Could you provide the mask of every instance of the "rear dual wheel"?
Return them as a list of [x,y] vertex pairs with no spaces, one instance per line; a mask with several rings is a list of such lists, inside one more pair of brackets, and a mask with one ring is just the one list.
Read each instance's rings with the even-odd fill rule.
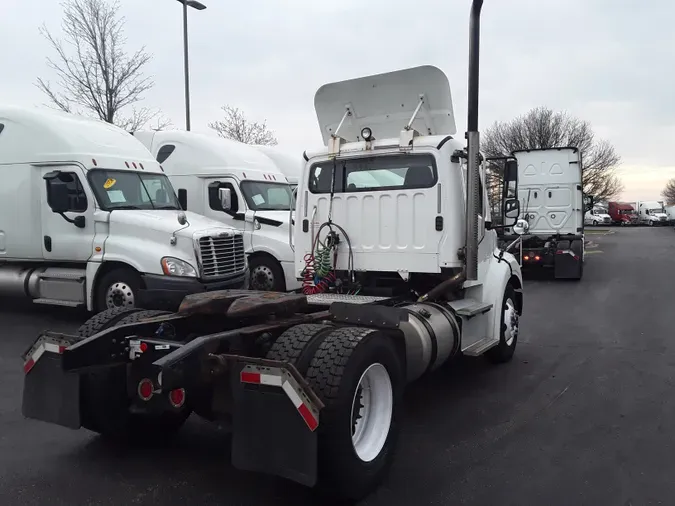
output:
[[268,354],[268,358],[287,361],[296,366],[325,405],[322,411],[318,431],[318,457],[319,485],[324,491],[352,500],[358,500],[374,490],[382,481],[392,463],[399,430],[398,420],[405,378],[405,373],[401,358],[392,338],[378,330],[355,327],[335,327],[313,324],[294,327],[282,334]]

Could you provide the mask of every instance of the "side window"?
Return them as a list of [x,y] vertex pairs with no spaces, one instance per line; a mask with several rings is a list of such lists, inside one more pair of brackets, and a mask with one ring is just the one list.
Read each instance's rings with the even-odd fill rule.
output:
[[165,145],[160,148],[157,154],[156,159],[160,164],[164,162],[173,152],[175,149],[175,145],[172,145],[168,144],[170,145]]
[[208,188],[209,202],[210,209],[218,211],[225,212],[222,207],[218,193],[219,188],[229,188],[231,192],[232,204],[231,210],[226,213],[232,215],[238,213],[239,209],[237,193],[232,183],[214,182],[209,184]]
[[47,199],[48,204],[52,207],[52,194],[59,186],[58,190],[65,190],[68,196],[69,204],[68,209],[63,212],[70,212],[81,213],[86,211],[88,207],[87,197],[82,184],[78,176],[75,172],[61,172],[54,178],[46,181]]

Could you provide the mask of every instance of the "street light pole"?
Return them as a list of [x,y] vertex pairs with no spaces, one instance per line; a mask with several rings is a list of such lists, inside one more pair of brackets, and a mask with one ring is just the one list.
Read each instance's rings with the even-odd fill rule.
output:
[[186,130],[190,132],[190,103],[189,80],[189,68],[188,45],[188,23],[187,18],[188,6],[196,9],[197,10],[203,10],[207,7],[205,5],[196,0],[178,0],[183,6],[183,27],[184,49],[184,74],[185,82],[184,86],[185,90],[186,125]]

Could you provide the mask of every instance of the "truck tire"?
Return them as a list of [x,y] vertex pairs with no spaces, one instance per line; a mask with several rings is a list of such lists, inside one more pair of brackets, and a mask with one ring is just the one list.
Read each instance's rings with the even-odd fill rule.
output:
[[284,361],[293,364],[298,371],[303,376],[307,373],[310,363],[318,348],[326,337],[336,328],[332,325],[318,324],[301,324],[288,329],[279,336],[266,356],[268,359]]
[[[81,400],[82,426],[101,435],[105,438],[117,441],[132,441],[153,442],[164,439],[172,435],[180,429],[192,412],[187,405],[177,412],[165,412],[158,415],[149,415],[129,412],[129,400],[127,390],[127,369],[124,365],[82,375],[81,385]],[[152,310],[131,310],[127,309],[127,314],[115,322],[100,328],[99,332],[117,325],[124,325],[171,313],[166,311]],[[83,334],[83,338],[89,337]]]
[[326,406],[322,409],[318,433],[318,466],[319,485],[324,491],[352,500],[359,500],[371,492],[381,483],[394,459],[396,443],[399,431],[398,421],[405,379],[404,365],[393,338],[378,330],[355,327],[343,327],[333,331],[323,340],[312,360],[306,378],[312,388]]
[[271,257],[264,255],[258,255],[252,257],[249,262],[250,278],[249,288],[253,290],[286,292],[286,284],[283,269],[277,260]]
[[498,345],[488,350],[485,354],[486,358],[491,362],[497,364],[509,362],[512,358],[517,344],[519,325],[519,309],[517,306],[514,287],[509,283],[506,287],[502,305],[500,329],[500,341]]
[[124,267],[120,267],[112,270],[106,273],[98,280],[95,295],[95,299],[94,304],[97,311],[103,311],[118,307],[126,307],[130,308],[137,307],[139,292],[141,285],[141,280],[139,274],[133,269]]
[[99,313],[90,318],[77,329],[77,336],[84,338],[90,337],[112,326],[118,321],[133,313],[143,311],[138,308],[129,308],[124,307],[120,308],[112,308]]

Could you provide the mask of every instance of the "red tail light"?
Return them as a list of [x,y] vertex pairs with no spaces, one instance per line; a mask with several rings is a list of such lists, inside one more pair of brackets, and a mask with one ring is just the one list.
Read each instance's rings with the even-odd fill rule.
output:
[[154,385],[150,379],[145,378],[139,382],[137,390],[140,398],[144,401],[148,401],[153,396],[154,390]]
[[175,408],[179,408],[183,406],[185,402],[186,394],[184,388],[172,390],[169,394],[169,398],[171,405]]

